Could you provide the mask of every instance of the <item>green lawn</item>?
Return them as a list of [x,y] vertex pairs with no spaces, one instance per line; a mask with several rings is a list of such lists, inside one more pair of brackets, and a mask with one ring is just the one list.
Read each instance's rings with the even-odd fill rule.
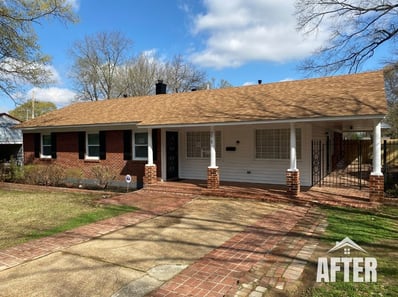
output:
[[134,211],[134,208],[125,206],[117,206],[96,204],[96,201],[101,198],[101,194],[91,194],[52,192],[37,192],[6,190],[0,190],[0,249],[10,247],[27,241],[78,227],[90,223],[122,214],[127,212]]
[[[376,257],[378,266],[377,269],[377,283],[362,283],[342,282],[343,273],[339,272],[337,282],[333,283],[314,283],[312,288],[308,289],[302,296],[309,297],[324,297],[341,296],[345,297],[380,296],[398,296],[398,207],[386,207],[386,206],[377,211],[368,211],[344,208],[336,208],[328,207],[323,208],[328,220],[328,227],[320,243],[321,247],[328,249],[334,246],[335,242],[339,241],[348,236],[368,252],[365,256]],[[308,275],[315,280],[316,269],[312,266],[312,270]],[[361,253],[360,257],[365,257]],[[320,256],[328,256],[324,254]]]

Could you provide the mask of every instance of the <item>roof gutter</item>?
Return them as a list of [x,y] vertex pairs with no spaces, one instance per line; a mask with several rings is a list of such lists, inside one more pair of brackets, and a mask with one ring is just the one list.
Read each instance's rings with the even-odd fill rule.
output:
[[132,122],[128,123],[100,123],[96,124],[76,125],[71,125],[49,126],[41,126],[27,127],[23,127],[19,128],[17,127],[15,128],[20,129],[24,132],[25,131],[46,130],[61,130],[76,131],[89,129],[96,128],[100,128],[104,130],[113,130],[114,128],[118,128],[122,127],[127,128],[131,128],[131,126],[138,126],[136,125],[140,122]]
[[174,128],[195,127],[228,126],[249,125],[272,124],[302,123],[319,122],[345,121],[356,120],[381,120],[385,118],[385,114],[381,115],[361,116],[330,117],[324,118],[310,118],[296,119],[270,120],[248,121],[224,122],[195,123],[169,124],[162,124],[144,125],[137,124],[138,127],[143,128],[150,128],[154,129],[159,128]]

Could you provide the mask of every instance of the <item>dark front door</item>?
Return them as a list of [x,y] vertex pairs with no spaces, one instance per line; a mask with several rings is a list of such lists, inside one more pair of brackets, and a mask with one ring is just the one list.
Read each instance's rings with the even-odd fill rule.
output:
[[179,179],[178,178],[178,132],[166,132],[166,163],[167,171],[166,176],[167,180]]

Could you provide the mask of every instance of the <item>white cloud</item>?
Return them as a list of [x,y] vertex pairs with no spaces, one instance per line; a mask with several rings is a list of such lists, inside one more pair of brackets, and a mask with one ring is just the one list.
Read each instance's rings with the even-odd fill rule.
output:
[[67,0],[67,4],[68,2],[75,11],[79,10],[80,6],[80,0]]
[[263,61],[284,62],[306,57],[322,44],[324,40],[322,32],[318,32],[317,36],[304,36],[296,31],[296,20],[294,15],[294,0],[250,0],[205,0],[204,2],[207,12],[196,16],[193,30],[194,34],[206,34],[205,48],[192,54],[193,61],[201,66],[218,68],[231,67],[237,67],[251,61]]
[[72,90],[63,88],[54,87],[44,88],[40,88],[34,87],[27,92],[26,97],[26,98],[30,99],[34,98],[35,100],[42,101],[47,101],[52,102],[58,106],[62,106],[72,102],[76,94]]
[[49,73],[50,80],[55,83],[60,83],[61,81],[61,77],[58,72],[55,68],[54,66],[50,65],[46,65],[44,66],[43,66],[47,73]]
[[0,79],[9,80],[13,81],[18,84],[22,84],[25,83],[24,79],[15,73],[19,73],[21,69],[29,70],[30,69],[43,69],[48,75],[48,80],[53,83],[60,83],[61,77],[55,67],[51,65],[35,64],[28,64],[19,60],[12,58],[5,58],[0,61],[0,68],[6,70],[1,72],[0,73]]

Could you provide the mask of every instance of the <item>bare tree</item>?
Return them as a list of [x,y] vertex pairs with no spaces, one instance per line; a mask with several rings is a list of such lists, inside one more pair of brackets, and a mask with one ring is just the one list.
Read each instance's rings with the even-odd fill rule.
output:
[[398,63],[393,63],[384,68],[385,86],[386,88],[388,112],[386,118],[386,122],[392,127],[386,131],[385,134],[394,138],[398,138]]
[[162,76],[162,64],[155,56],[150,53],[141,53],[141,54],[129,61],[126,65],[122,66],[118,72],[117,87],[120,93],[122,93],[127,96],[141,96],[150,95],[155,92],[155,84],[158,78]]
[[172,60],[165,65],[164,72],[165,81],[168,85],[168,89],[172,92],[176,93],[189,91],[193,88],[196,88],[202,85],[206,82],[206,76],[205,72],[198,70],[194,65],[190,63],[185,61],[182,55],[176,55]]
[[233,87],[233,86],[231,83],[224,79],[220,79],[217,83],[217,79],[213,77],[213,78],[210,79],[203,88],[210,89],[217,89]]
[[306,33],[327,32],[328,39],[322,47],[317,50],[314,56],[304,62],[301,68],[308,72],[314,72],[322,75],[335,72],[342,69],[346,69],[350,73],[358,71],[363,63],[373,56],[376,50],[382,45],[388,43],[392,43],[397,40],[398,26],[398,4],[396,1],[380,0],[370,0],[366,1],[358,0],[296,0],[296,13],[298,24],[298,29]]
[[20,89],[24,84],[43,85],[49,82],[51,78],[51,74],[45,66],[50,61],[50,57],[42,53],[38,41],[33,25],[41,22],[42,19],[54,18],[65,21],[72,22],[76,21],[76,17],[73,12],[71,7],[67,0],[37,0],[33,1],[19,0],[0,1],[0,91],[6,94],[13,99],[13,93]]
[[96,101],[100,99],[106,99],[117,98],[123,96],[123,91],[115,87],[116,83],[115,81],[120,72],[120,68],[126,64],[130,58],[129,53],[132,43],[132,41],[123,36],[120,32],[112,32],[110,33],[102,32],[92,36],[87,36],[82,40],[76,42],[71,50],[71,54],[74,60],[73,66],[71,70],[71,76],[75,84],[78,100],[87,100]]

